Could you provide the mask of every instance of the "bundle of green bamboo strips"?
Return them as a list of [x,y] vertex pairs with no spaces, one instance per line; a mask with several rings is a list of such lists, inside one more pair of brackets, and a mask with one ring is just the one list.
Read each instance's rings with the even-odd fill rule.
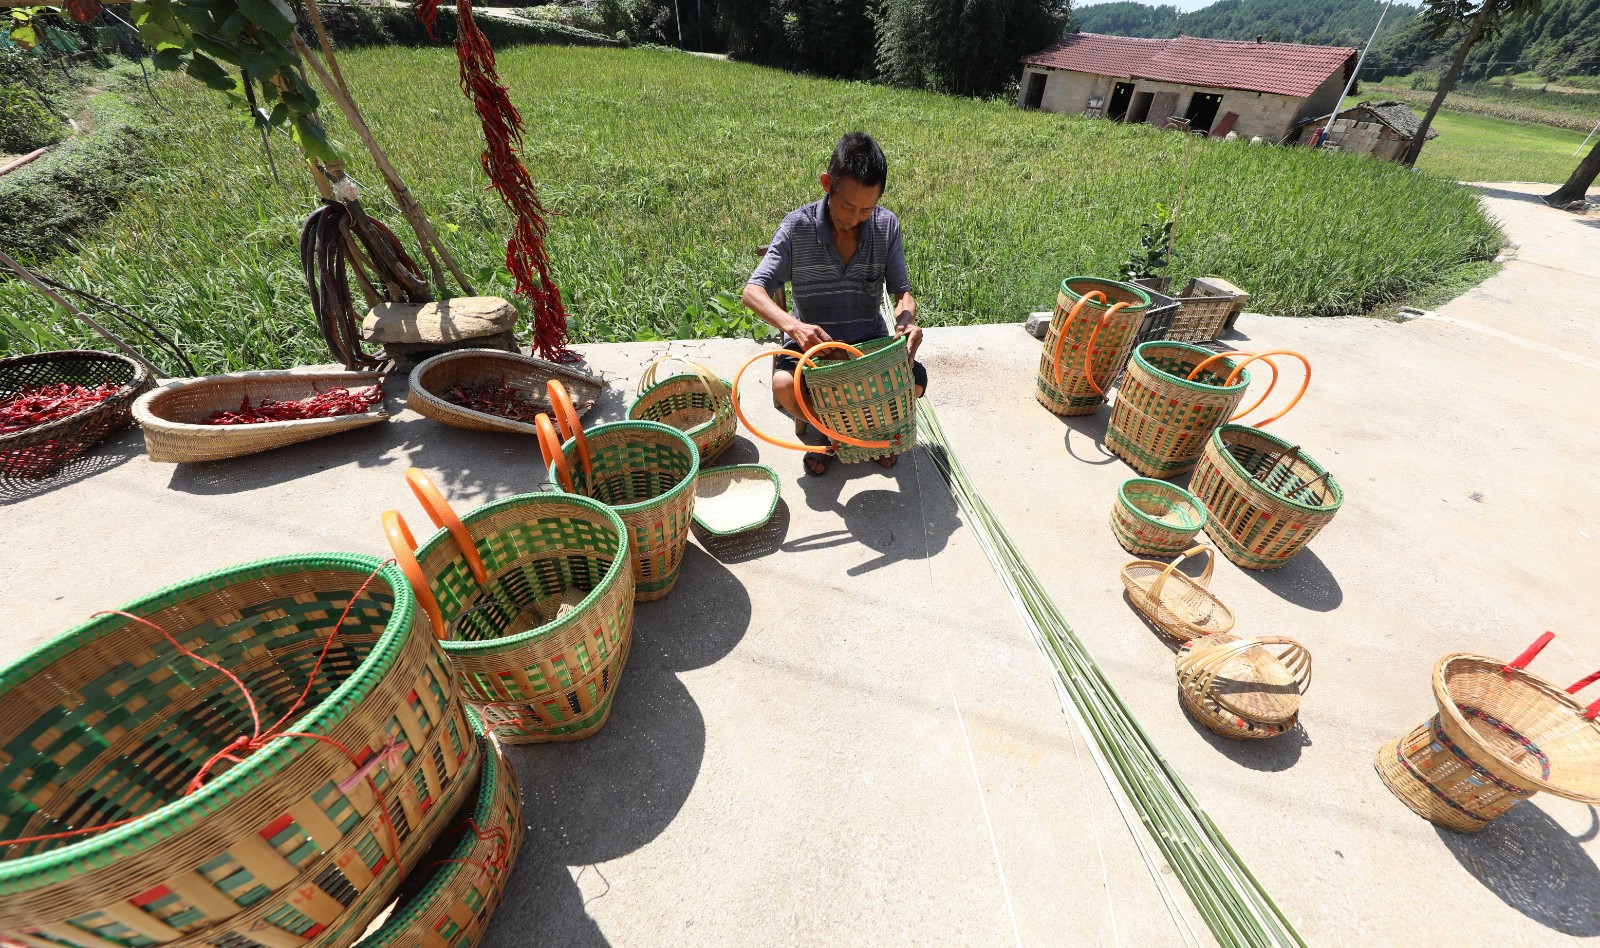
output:
[[[1304,942],[1159,751],[1063,616],[951,450],[935,414],[925,402],[917,405],[919,436],[1036,641],[1056,671],[1066,711],[1089,736],[1097,765],[1114,777],[1220,946],[1304,946]],[[1140,850],[1148,862],[1155,857],[1141,841]],[[1181,913],[1173,914],[1185,926]]]

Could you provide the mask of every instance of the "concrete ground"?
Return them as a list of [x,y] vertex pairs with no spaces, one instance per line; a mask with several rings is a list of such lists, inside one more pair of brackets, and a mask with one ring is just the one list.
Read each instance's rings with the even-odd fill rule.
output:
[[[1234,344],[1305,351],[1317,369],[1309,396],[1273,429],[1333,469],[1349,498],[1331,526],[1282,571],[1254,574],[1221,561],[1212,585],[1249,633],[1292,635],[1313,652],[1316,673],[1299,731],[1259,744],[1223,741],[1191,722],[1175,699],[1171,649],[1125,603],[1117,571],[1128,559],[1106,526],[1117,485],[1132,473],[1099,446],[1110,412],[1059,420],[1031,398],[1039,345],[1016,325],[930,330],[924,352],[934,380],[928,397],[973,477],[1112,681],[1251,869],[1311,944],[1459,944],[1542,945],[1600,937],[1600,814],[1544,794],[1472,837],[1434,828],[1393,799],[1372,770],[1373,751],[1431,715],[1430,667],[1457,649],[1510,658],[1547,627],[1559,635],[1533,668],[1563,685],[1600,666],[1597,520],[1584,474],[1600,451],[1600,359],[1595,351],[1600,229],[1532,202],[1536,187],[1497,186],[1485,199],[1521,249],[1500,275],[1430,316],[1407,323],[1243,317]],[[822,479],[802,476],[798,455],[741,438],[728,460],[767,462],[782,474],[785,502],[772,529],[731,545],[697,537],[676,592],[637,611],[635,646],[606,729],[583,743],[512,748],[531,830],[487,945],[705,943],[1182,944],[1160,887],[1187,901],[1168,872],[1150,873],[1082,743],[1064,719],[1048,669],[922,451],[892,469],[838,465]],[[57,483],[0,494],[1,596],[14,605],[0,660],[9,660],[94,612],[212,568],[272,554],[321,549],[385,552],[377,515],[389,506],[422,520],[400,477],[407,465],[422,466],[461,510],[542,484],[532,440],[459,431],[403,411],[390,423],[256,457],[189,467],[149,463],[137,431],[108,442],[92,464]],[[620,417],[637,374],[662,344],[586,347],[585,354],[614,384],[588,422]],[[729,376],[757,345],[722,340],[671,346]],[[774,433],[785,432],[761,382],[746,378],[747,406]]]

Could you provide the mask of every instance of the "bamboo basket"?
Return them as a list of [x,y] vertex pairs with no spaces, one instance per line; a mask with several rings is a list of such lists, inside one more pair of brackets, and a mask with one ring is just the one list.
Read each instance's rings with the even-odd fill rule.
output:
[[393,911],[381,927],[358,942],[357,948],[471,948],[479,943],[500,901],[525,835],[519,783],[514,771],[494,740],[488,737],[482,720],[468,711],[483,757],[475,796],[453,819],[453,823],[404,883]]
[[[1207,589],[1217,560],[1206,546],[1195,545],[1169,564],[1146,560],[1136,560],[1122,568],[1121,577],[1133,605],[1163,631],[1181,641],[1228,632],[1235,625],[1235,617],[1229,608]],[[1203,552],[1209,554],[1205,568],[1198,581],[1177,570],[1186,558]]]
[[576,740],[592,735],[604,725],[631,645],[635,582],[627,554],[627,529],[620,517],[605,505],[584,497],[547,493],[515,495],[484,506],[459,519],[422,473],[414,468],[406,475],[439,531],[417,548],[403,519],[391,510],[383,518],[391,549],[411,583],[425,615],[451,661],[463,695],[483,712],[503,742],[513,744]]
[[1230,560],[1241,567],[1253,569],[1277,569],[1309,543],[1331,520],[1343,502],[1343,491],[1324,467],[1284,440],[1249,426],[1226,424],[1216,430],[1204,450],[1190,488],[1209,511],[1206,532]]
[[[628,419],[659,422],[684,431],[694,442],[700,453],[702,466],[711,464],[733,444],[735,429],[731,383],[719,378],[699,363],[673,356],[666,356],[652,362],[641,375],[636,396],[628,412]],[[690,368],[691,372],[657,380],[658,367],[669,361],[681,361]]]
[[603,424],[568,439],[556,450],[553,445],[546,446],[549,482],[575,494],[593,498],[613,508],[627,527],[638,602],[665,598],[676,584],[692,520],[700,456],[691,439],[678,429],[654,422],[628,421]]
[[[0,867],[0,942],[34,945],[348,945],[383,908],[469,790],[480,759],[446,657],[424,628],[401,571],[374,558],[345,554],[310,554],[264,560],[205,575],[139,600],[122,610],[152,622],[227,674],[182,653],[152,627],[108,612],[17,661],[0,679],[0,784],[8,788],[0,833],[6,841],[129,820],[125,825],[64,839],[5,846]],[[206,761],[255,731],[240,685],[253,694],[268,740],[187,793]],[[331,639],[332,628],[368,577],[373,580]]]
[[267,397],[279,401],[303,399],[335,388],[362,389],[380,385],[383,377],[378,373],[274,370],[236,373],[175,382],[149,392],[135,401],[132,412],[142,427],[150,460],[169,463],[201,462],[243,456],[300,443],[388,420],[389,414],[381,401],[369,411],[335,417],[225,426],[206,425],[198,423],[218,410],[237,411],[246,397],[254,404]]
[[587,414],[607,385],[603,380],[575,369],[527,355],[487,349],[466,349],[447,352],[419,362],[410,375],[407,407],[442,424],[472,430],[537,435],[536,425],[470,409],[447,400],[444,395],[457,384],[474,385],[501,380],[542,410],[550,411],[551,403],[547,394],[548,381],[557,380],[564,384],[579,415]]
[[[1311,655],[1302,645],[1288,638],[1274,637],[1239,639],[1227,634],[1214,634],[1185,643],[1176,658],[1179,696],[1184,708],[1204,726],[1223,737],[1239,740],[1269,739],[1296,727],[1303,695],[1308,689],[1311,677]],[[1269,646],[1283,647],[1277,655],[1269,650]]]
[[1191,493],[1174,485],[1147,478],[1132,478],[1120,485],[1111,518],[1112,529],[1120,545],[1135,556],[1174,556],[1189,548],[1207,519],[1206,510]]
[[[821,423],[815,427],[831,440],[833,452],[842,462],[851,463],[894,456],[911,449],[916,443],[915,404],[915,381],[905,338],[886,337],[858,344],[861,356],[817,361],[813,364],[796,366],[796,384],[804,386],[807,407]],[[881,446],[864,446],[831,438],[831,433],[841,433],[857,441],[888,442]]]
[[120,383],[121,388],[102,402],[66,417],[17,432],[0,435],[0,478],[43,479],[56,474],[67,464],[131,422],[131,404],[154,384],[147,367],[121,354],[89,350],[62,350],[0,358],[0,399],[11,396],[30,386],[64,383],[91,386],[112,382]]
[[[1169,341],[1198,342],[1214,340],[1221,334],[1233,308],[1232,296],[1217,297],[1179,296],[1179,307],[1174,316],[1166,337]],[[1185,293],[1193,292],[1192,280]]]
[[1091,277],[1070,277],[1062,281],[1055,311],[1045,338],[1035,389],[1036,399],[1049,410],[1064,417],[1092,414],[1105,400],[1104,391],[1124,366],[1152,301],[1146,291],[1133,285]]
[[1228,359],[1216,360],[1193,381],[1186,379],[1194,369],[1216,355],[1206,349],[1182,343],[1159,341],[1139,345],[1118,388],[1105,439],[1106,447],[1144,477],[1168,478],[1193,469],[1213,430],[1232,419],[1251,381],[1246,369],[1232,385],[1226,384],[1237,363]]
[[1600,804],[1600,700],[1586,707],[1571,695],[1600,678],[1600,671],[1563,690],[1525,669],[1554,636],[1547,632],[1522,655],[1509,664],[1481,656],[1459,653],[1446,655],[1434,666],[1433,691],[1440,713],[1405,736],[1381,747],[1374,762],[1380,778],[1400,800],[1424,819],[1460,832],[1476,832],[1540,790],[1590,805]]
[[710,536],[720,537],[737,534],[761,527],[770,521],[780,500],[780,482],[775,470],[761,465],[735,465],[705,470],[698,475],[695,487],[696,496],[693,521]]

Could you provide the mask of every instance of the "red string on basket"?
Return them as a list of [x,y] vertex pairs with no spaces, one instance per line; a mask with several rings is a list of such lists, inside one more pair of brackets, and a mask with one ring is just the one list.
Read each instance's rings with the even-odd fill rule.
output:
[[471,831],[479,841],[494,839],[495,844],[486,860],[447,858],[433,861],[422,868],[451,864],[469,865],[482,869],[485,873],[504,870],[507,864],[510,847],[510,838],[504,827],[496,827],[487,831],[483,830],[473,818],[468,818],[464,823],[452,828],[450,832]]

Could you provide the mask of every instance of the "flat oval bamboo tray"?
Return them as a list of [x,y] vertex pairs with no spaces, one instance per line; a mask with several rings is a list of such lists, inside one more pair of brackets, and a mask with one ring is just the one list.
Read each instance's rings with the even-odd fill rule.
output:
[[[1242,740],[1265,739],[1283,734],[1297,725],[1302,696],[1310,685],[1311,655],[1297,642],[1279,637],[1241,639],[1225,634],[1213,634],[1186,642],[1175,660],[1180,698],[1185,708],[1204,726],[1223,737]],[[1268,648],[1281,645],[1283,651],[1276,655]]]
[[383,377],[376,373],[267,370],[228,374],[174,382],[149,392],[134,402],[133,413],[142,428],[151,461],[177,463],[209,461],[243,456],[307,441],[385,421],[390,416],[381,402],[366,412],[335,417],[227,426],[206,425],[197,423],[218,410],[237,411],[246,397],[254,405],[264,397],[281,401],[298,400],[336,388],[351,390],[380,385]]
[[1191,494],[1175,485],[1147,478],[1132,478],[1120,485],[1111,518],[1113,533],[1126,551],[1139,556],[1173,556],[1190,547],[1194,538],[1203,527],[1207,518],[1204,506]]
[[125,427],[132,420],[131,404],[155,384],[146,367],[121,354],[89,350],[64,350],[16,356],[0,360],[0,398],[14,395],[26,387],[63,383],[93,386],[109,382],[121,383],[120,389],[102,402],[70,416],[0,437],[0,476],[30,479],[47,478],[109,436]]
[[[1203,545],[1197,545],[1169,564],[1146,560],[1135,560],[1122,568],[1121,577],[1133,605],[1159,627],[1181,642],[1201,636],[1228,632],[1236,622],[1232,611],[1207,589],[1215,564],[1215,555]],[[1209,553],[1206,567],[1198,581],[1176,569],[1184,559],[1201,552]]]
[[780,479],[774,470],[762,465],[736,465],[704,470],[697,477],[695,489],[694,522],[712,536],[728,536],[761,527],[772,518],[780,499]]
[[[252,694],[269,740],[234,764],[223,762],[197,790],[186,792],[206,761],[254,731],[250,709],[233,679],[181,652],[151,626],[109,613],[91,620],[5,669],[0,679],[0,781],[8,790],[0,835],[5,841],[132,820],[89,835],[7,846],[0,864],[0,940],[32,945],[345,945],[353,942],[388,902],[469,790],[480,759],[447,660],[430,634],[417,626],[416,604],[399,569],[370,556],[308,554],[264,560],[205,575],[137,601],[121,610],[144,618],[237,678]],[[312,672],[335,624],[367,578],[374,580],[349,612],[319,670]]]
[[571,368],[527,355],[487,349],[467,349],[443,353],[419,363],[410,375],[407,407],[440,423],[471,430],[505,432],[538,436],[535,425],[473,410],[449,401],[444,397],[449,389],[459,384],[472,385],[501,380],[542,411],[552,411],[546,385],[552,379],[562,381],[580,417],[591,409],[606,386],[605,380]]

